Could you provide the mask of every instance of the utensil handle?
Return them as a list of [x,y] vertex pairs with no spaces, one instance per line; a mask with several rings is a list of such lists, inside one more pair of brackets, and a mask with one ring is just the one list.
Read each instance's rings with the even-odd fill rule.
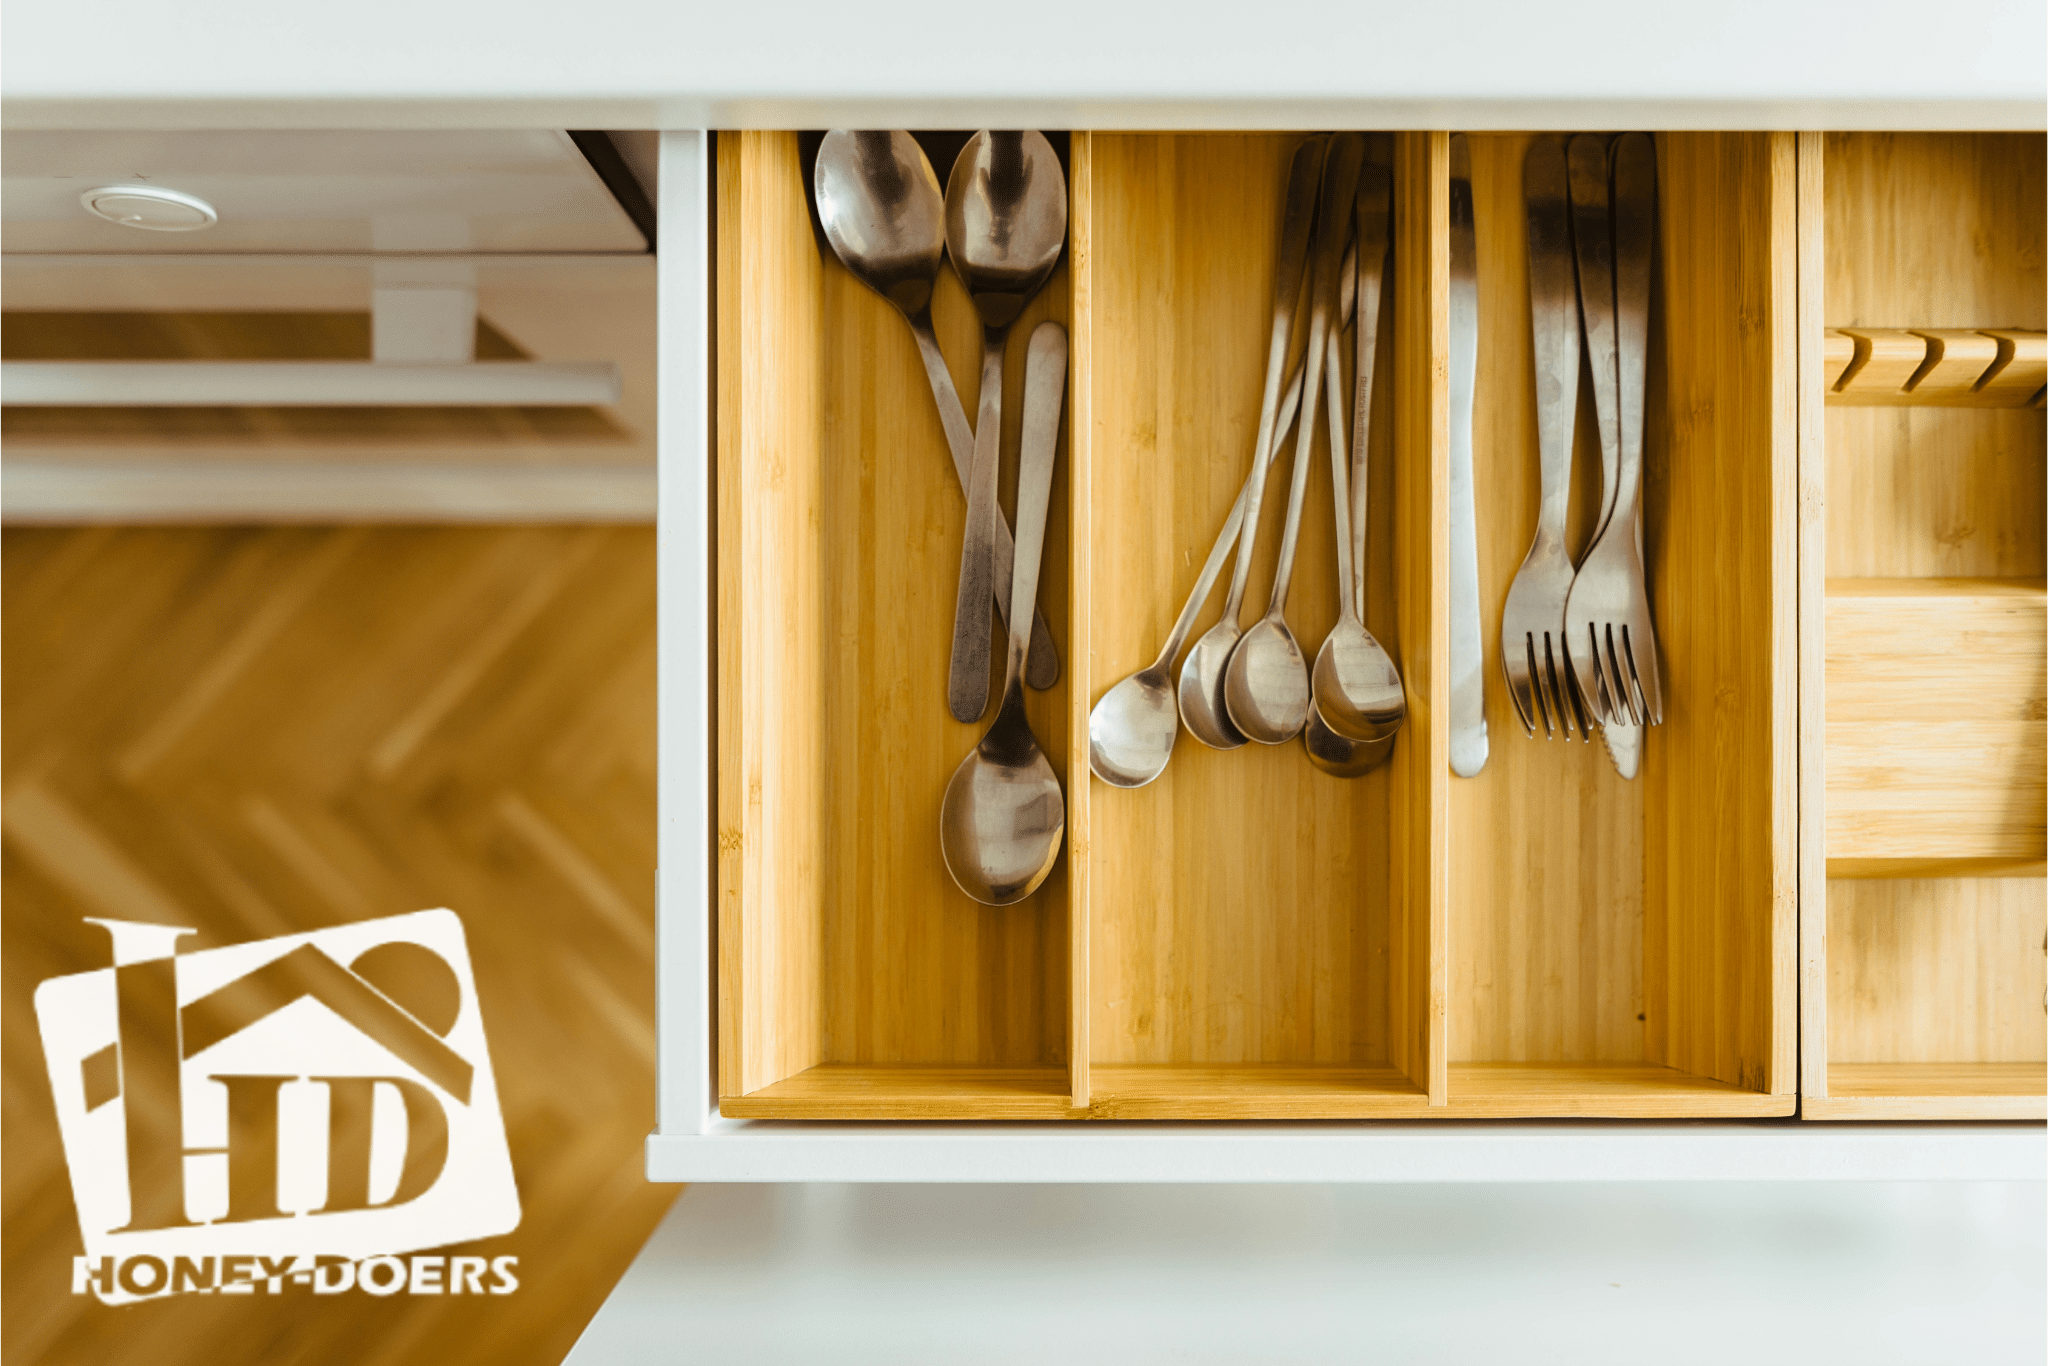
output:
[[[920,351],[959,482],[964,494],[970,482],[975,437],[926,312],[909,320]],[[1062,664],[1043,615],[1034,613],[1026,682],[1036,690],[1046,690],[1058,682]],[[995,531],[993,580],[997,590],[996,608],[1007,624],[1007,603],[1003,598],[1012,573],[1013,541],[1011,529],[998,512]]]
[[1317,193],[1330,140],[1320,133],[1305,139],[1295,152],[1290,167],[1282,226],[1280,251],[1276,262],[1267,374],[1245,510],[1249,530],[1240,542],[1223,615],[1233,619],[1238,615],[1249,578],[1267,469],[1280,431],[1276,427],[1282,378],[1305,277],[1309,239],[1314,223]]
[[1473,452],[1473,425],[1478,337],[1476,234],[1469,147],[1463,135],[1450,137],[1448,338],[1449,386],[1448,588],[1450,688],[1451,770],[1460,777],[1476,777],[1488,759],[1488,739],[1484,713],[1483,650],[1480,627]]
[[1643,451],[1649,309],[1655,217],[1656,175],[1654,145],[1648,134],[1630,133],[1617,138],[1613,159],[1613,230],[1615,249],[1615,282],[1619,448],[1618,491],[1609,517],[1619,513],[1632,523],[1640,492]]
[[1353,560],[1349,446],[1346,440],[1342,395],[1341,341],[1333,329],[1326,340],[1326,360],[1327,412],[1333,496],[1332,507],[1335,519],[1335,549],[1338,568],[1339,610],[1343,618],[1356,621],[1359,615]]
[[[1178,654],[1213,588],[1223,566],[1243,527],[1253,475],[1248,474],[1188,596],[1152,668],[1164,671]],[[1294,420],[1301,396],[1303,368],[1298,364],[1287,381],[1285,394],[1276,419],[1276,429],[1283,435]]]
[[1305,353],[1302,408],[1305,418],[1297,424],[1296,447],[1289,500],[1267,615],[1276,617],[1284,607],[1291,584],[1292,569],[1298,542],[1315,425],[1313,419],[1320,396],[1322,367],[1307,363],[1307,359],[1323,353],[1327,345],[1329,305],[1320,298],[1312,308],[1308,347]]
[[951,716],[965,724],[978,720],[986,710],[990,659],[991,610],[993,605],[995,528],[1001,521],[997,498],[1005,329],[984,329],[984,356],[973,463],[971,467],[949,675],[948,702]]
[[1066,378],[1068,339],[1064,326],[1047,320],[1032,331],[1027,354],[1016,512],[1018,536],[1011,589],[1009,643],[1005,699],[1018,689],[1026,655],[1028,634],[1023,625],[1033,613],[1048,515],[1050,488],[1057,452],[1060,416]]
[[1616,335],[1612,227],[1605,137],[1582,133],[1572,138],[1568,150],[1568,182],[1580,304],[1594,397],[1603,479],[1601,508],[1589,546],[1597,542],[1612,515],[1618,486],[1620,465],[1618,344]]
[[1529,147],[1524,167],[1532,341],[1541,493],[1537,526],[1530,556],[1553,551],[1562,556],[1570,490],[1580,351],[1580,320],[1575,298],[1567,163],[1563,146],[1554,140],[1540,139]]
[[1362,168],[1356,208],[1357,219],[1356,318],[1351,460],[1349,474],[1351,555],[1356,610],[1361,626],[1366,609],[1366,557],[1368,521],[1370,419],[1373,382],[1378,344],[1378,326],[1384,273],[1391,251],[1392,219],[1391,166],[1369,158]]

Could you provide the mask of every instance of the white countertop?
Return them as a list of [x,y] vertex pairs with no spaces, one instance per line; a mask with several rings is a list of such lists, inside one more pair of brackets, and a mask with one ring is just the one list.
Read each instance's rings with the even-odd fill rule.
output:
[[2048,7],[2035,0],[1982,0],[1955,17],[1906,0],[1727,0],[1710,7],[1659,0],[1434,0],[1289,0],[1253,5],[1145,0],[1045,0],[1033,8],[910,3],[858,6],[808,0],[712,5],[659,0],[313,0],[281,7],[272,0],[20,0],[8,8],[0,109],[7,127],[520,127],[625,128],[890,126],[1265,127],[2041,128],[2048,125]]
[[1275,1186],[695,1186],[684,1192],[568,1357],[568,1366],[718,1362],[910,1366],[926,1363],[1217,1363],[1568,1363],[1572,1366],[1766,1366],[1853,1362],[1861,1366],[2038,1366],[2048,1348],[2048,1226],[2039,1184]]
[[898,1183],[970,1182],[1172,1183],[1176,1182],[1383,1183],[1882,1181],[2039,1181],[2048,1175],[2048,1129],[2038,1124],[1827,1124],[1796,1121],[1460,1121],[1293,1124],[1272,1123],[862,1124],[732,1120],[714,1116],[701,1136],[651,1134],[645,1151],[650,1180],[693,1182],[807,1181]]

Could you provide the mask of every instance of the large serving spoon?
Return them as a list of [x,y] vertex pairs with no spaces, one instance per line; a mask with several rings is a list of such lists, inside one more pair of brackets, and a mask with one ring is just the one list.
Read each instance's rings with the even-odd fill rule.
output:
[[1292,156],[1273,286],[1272,318],[1266,383],[1245,508],[1244,526],[1250,529],[1240,537],[1231,584],[1220,620],[1192,647],[1179,675],[1178,692],[1182,720],[1198,741],[1217,749],[1235,749],[1247,741],[1230,719],[1224,694],[1225,671],[1242,634],[1239,619],[1257,533],[1259,513],[1276,430],[1279,401],[1295,315],[1301,291],[1316,200],[1328,139],[1320,134],[1305,139]]
[[1363,625],[1363,568],[1366,546],[1366,504],[1371,398],[1382,274],[1389,250],[1391,222],[1391,167],[1381,161],[1363,166],[1357,196],[1357,293],[1356,368],[1351,444],[1347,453],[1340,406],[1341,362],[1335,329],[1328,340],[1327,370],[1330,389],[1330,443],[1341,613],[1317,655],[1312,678],[1313,707],[1328,728],[1356,742],[1377,741],[1399,730],[1405,717],[1405,690],[1394,660]]
[[[1284,617],[1308,479],[1315,422],[1306,419],[1297,425],[1292,487],[1268,610],[1241,638],[1225,670],[1225,702],[1232,724],[1249,739],[1268,744],[1280,744],[1297,737],[1307,719],[1311,685],[1305,658]],[[1364,148],[1363,134],[1347,133],[1334,136],[1323,174],[1315,242],[1309,335],[1301,412],[1313,415],[1319,397],[1326,340],[1338,294],[1338,272],[1350,222]]]
[[946,241],[952,263],[971,297],[983,326],[984,352],[950,665],[948,698],[950,714],[962,723],[978,720],[987,707],[991,643],[991,598],[997,584],[994,548],[1002,518],[997,501],[1004,350],[1009,328],[1053,272],[1065,242],[1068,219],[1067,189],[1057,155],[1041,132],[981,132],[971,138],[952,166],[945,199]]
[[[931,299],[943,262],[945,242],[944,201],[934,172],[916,141],[907,131],[829,131],[820,143],[813,181],[820,220],[828,240],[847,271],[902,312],[916,340],[963,494],[970,483],[975,438],[932,327]],[[1049,689],[1059,680],[1060,660],[1043,615],[1034,615],[1026,681],[1034,689]],[[998,514],[994,546],[995,608],[1002,613],[1012,571],[1013,539],[1008,525]]]
[[1033,330],[1027,354],[1023,424],[1016,507],[1017,547],[1012,584],[1006,683],[996,720],[950,780],[942,802],[941,846],[949,872],[965,894],[986,905],[1011,905],[1031,895],[1045,881],[1057,858],[1064,827],[1064,800],[1058,778],[1032,734],[1024,712],[1021,678],[1029,638],[1026,629],[1035,601],[1057,443],[1068,351],[1065,328],[1048,320]]

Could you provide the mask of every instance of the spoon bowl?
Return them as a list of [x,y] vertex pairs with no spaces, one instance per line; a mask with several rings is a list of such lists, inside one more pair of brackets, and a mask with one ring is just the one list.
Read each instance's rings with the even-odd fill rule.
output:
[[1231,720],[1225,695],[1225,678],[1229,663],[1242,637],[1242,630],[1234,615],[1227,614],[1198,639],[1184,661],[1177,686],[1181,718],[1190,734],[1202,743],[1218,750],[1232,750],[1247,743],[1247,738]]
[[909,317],[928,309],[942,264],[945,245],[945,204],[936,176],[915,140],[907,132],[832,130],[821,141],[813,180],[820,221],[831,245],[850,273]]
[[1361,624],[1348,618],[1340,618],[1324,641],[1313,668],[1313,700],[1321,719],[1334,731],[1356,742],[1373,742],[1398,731],[1405,719],[1405,693],[1399,673],[1388,654]]
[[1177,724],[1175,698],[1169,675],[1164,669],[1147,668],[1128,676],[1103,695],[1089,715],[1090,770],[1103,781],[1121,788],[1142,787],[1157,778],[1171,758]]
[[1328,726],[1316,705],[1312,703],[1308,719],[1302,733],[1304,747],[1313,767],[1332,776],[1347,779],[1359,777],[1386,762],[1393,749],[1394,737],[1392,733],[1372,742],[1357,742],[1338,734]]
[[951,168],[944,200],[944,238],[953,262],[985,328],[1008,328],[1050,276],[1064,247],[1068,225],[1068,198],[1063,172],[1051,143],[1038,131],[1009,132],[982,130],[971,138]]
[[1025,714],[1022,678],[1042,553],[1068,356],[1066,332],[1058,322],[1043,322],[1032,333],[1027,359],[1017,494],[1017,549],[1012,581],[1007,676],[996,720],[952,775],[941,805],[941,849],[949,872],[962,891],[983,904],[1007,906],[1026,899],[1042,884],[1056,862],[1064,831],[1064,801],[1058,778],[1034,737]]
[[983,324],[983,358],[971,463],[965,481],[968,497],[948,680],[948,709],[957,721],[970,722],[981,717],[987,702],[990,655],[991,596],[996,592],[1002,517],[997,498],[1001,438],[1004,361],[1009,330],[1053,271],[1064,248],[1068,225],[1068,193],[1056,153],[1042,133],[979,131],[971,138],[951,168],[945,200],[947,252]]
[[983,904],[1008,907],[1036,892],[1056,863],[1064,832],[1064,800],[1057,776],[1025,724],[1021,707],[1005,709],[981,743],[964,759],[949,782],[941,807],[941,847],[949,872],[964,892]]
[[1305,724],[1311,699],[1306,659],[1284,618],[1270,614],[1256,622],[1243,636],[1225,671],[1226,702],[1231,721],[1247,738],[1266,744],[1280,744],[1297,736]]

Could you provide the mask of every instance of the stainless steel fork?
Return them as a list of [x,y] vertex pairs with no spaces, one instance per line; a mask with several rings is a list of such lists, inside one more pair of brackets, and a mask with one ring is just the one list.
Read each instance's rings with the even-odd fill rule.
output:
[[[1607,214],[1578,214],[1582,193],[1604,209],[1608,201],[1605,151],[1583,137],[1572,140],[1569,178],[1577,235],[1581,297],[1591,341],[1601,289],[1612,287],[1614,389],[1619,457],[1613,497],[1592,545],[1580,564],[1566,607],[1567,650],[1572,672],[1593,719],[1606,723],[1661,724],[1663,713],[1656,641],[1637,531],[1641,489],[1649,298],[1656,197],[1654,144],[1647,134],[1627,134],[1616,142],[1613,160],[1611,283],[1587,265],[1600,243],[1588,240],[1589,221]],[[1596,398],[1601,388],[1601,347],[1592,345]]]
[[1525,731],[1533,737],[1540,727],[1545,737],[1590,738],[1573,689],[1565,651],[1565,611],[1575,572],[1565,545],[1576,411],[1580,332],[1571,252],[1567,165],[1563,144],[1544,138],[1531,145],[1523,166],[1541,495],[1535,536],[1507,595],[1502,621],[1501,660],[1509,693]]

